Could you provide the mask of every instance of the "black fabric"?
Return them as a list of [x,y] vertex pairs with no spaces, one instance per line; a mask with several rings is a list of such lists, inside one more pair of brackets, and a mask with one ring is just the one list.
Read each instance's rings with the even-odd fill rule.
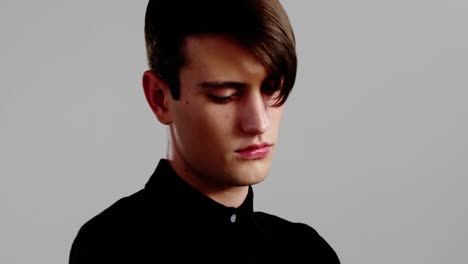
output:
[[239,208],[230,208],[218,203],[199,192],[181,179],[172,169],[167,160],[161,159],[154,173],[144,188],[133,195],[121,199],[83,225],[74,239],[70,253],[69,264],[100,263],[176,263],[188,261],[198,263],[340,263],[337,255],[327,242],[311,227],[302,223],[294,223],[275,216],[261,212],[253,212],[253,191],[251,186],[247,197]]

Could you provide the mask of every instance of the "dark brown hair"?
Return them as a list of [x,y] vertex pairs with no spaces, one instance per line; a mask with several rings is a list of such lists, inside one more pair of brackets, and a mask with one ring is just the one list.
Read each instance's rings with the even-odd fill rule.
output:
[[179,84],[179,69],[184,65],[183,48],[185,38],[192,35],[203,34],[217,34],[232,37],[251,51],[266,67],[271,77],[281,80],[280,95],[274,106],[282,105],[286,100],[295,82],[297,66],[294,34],[286,12],[278,0],[150,0],[147,7],[145,21],[145,34],[147,57],[149,68],[168,83],[173,98],[178,99],[180,95]]

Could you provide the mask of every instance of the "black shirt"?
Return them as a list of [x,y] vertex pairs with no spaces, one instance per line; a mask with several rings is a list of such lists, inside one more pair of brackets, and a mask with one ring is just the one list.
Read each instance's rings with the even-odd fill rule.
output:
[[72,245],[69,264],[100,263],[177,263],[184,261],[196,263],[339,263],[336,253],[322,237],[311,227],[302,223],[294,223],[275,216],[261,212],[253,212],[253,192],[251,186],[243,204],[237,208],[226,207],[204,195],[181,179],[173,170],[166,159],[161,159],[154,173],[143,189],[132,195],[121,199],[84,224],[79,231]]

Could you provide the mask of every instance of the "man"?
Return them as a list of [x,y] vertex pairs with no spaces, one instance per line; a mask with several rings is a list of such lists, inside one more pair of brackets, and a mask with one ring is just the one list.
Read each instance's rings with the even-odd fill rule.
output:
[[89,221],[81,228],[72,246],[69,263],[147,263],[192,261],[196,263],[259,263],[278,262],[339,263],[338,257],[326,241],[311,227],[302,223],[294,223],[270,214],[253,211],[253,185],[264,180],[269,171],[278,137],[278,132],[283,107],[295,81],[297,63],[293,30],[283,7],[277,0],[200,0],[194,1],[172,0],[150,0],[146,11],[145,32],[149,70],[143,74],[143,88],[150,107],[159,121],[170,129],[167,157],[160,160],[156,170],[142,190],[117,202]]

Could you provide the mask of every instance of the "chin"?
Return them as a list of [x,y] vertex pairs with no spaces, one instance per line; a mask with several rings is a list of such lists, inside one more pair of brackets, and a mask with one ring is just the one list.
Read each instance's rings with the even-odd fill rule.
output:
[[236,172],[238,181],[240,183],[243,185],[253,185],[262,182],[267,176],[269,172],[270,167],[270,163],[265,160],[263,161],[257,160],[253,160],[249,162],[251,164],[243,164],[242,168]]
[[258,177],[251,180],[248,185],[254,185],[259,183],[266,179],[267,176],[266,175],[262,177]]

